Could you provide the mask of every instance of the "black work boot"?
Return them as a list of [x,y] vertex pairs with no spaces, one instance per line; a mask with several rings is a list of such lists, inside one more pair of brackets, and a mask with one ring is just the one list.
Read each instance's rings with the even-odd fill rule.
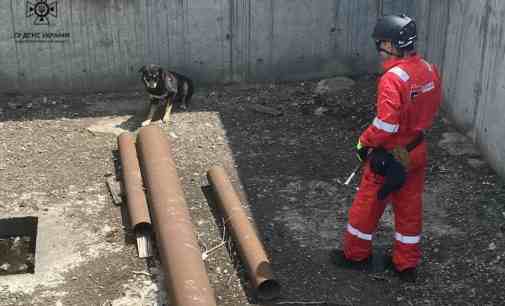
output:
[[391,256],[387,256],[385,262],[386,271],[387,270],[394,271],[395,273],[399,277],[401,281],[406,282],[414,283],[416,281],[417,277],[417,271],[415,267],[409,268],[406,269],[402,271],[398,271],[394,265]]
[[397,271],[397,275],[398,274],[401,281],[411,283],[415,283],[417,278],[417,271],[415,267],[413,268],[408,268],[402,271]]
[[362,271],[368,270],[370,268],[371,258],[371,257],[361,261],[353,261],[346,258],[344,253],[343,250],[335,249],[330,251],[330,259],[333,264],[334,264],[338,267]]

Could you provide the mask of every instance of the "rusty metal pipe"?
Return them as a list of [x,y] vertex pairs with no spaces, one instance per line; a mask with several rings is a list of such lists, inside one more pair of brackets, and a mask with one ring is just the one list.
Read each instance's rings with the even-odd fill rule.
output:
[[216,306],[214,292],[210,286],[208,277],[201,256],[201,252],[196,239],[188,209],[186,204],[182,187],[178,177],[175,164],[171,156],[170,144],[167,138],[159,127],[152,125],[140,129],[138,137],[137,144],[144,180],[146,186],[153,224],[153,228],[156,236],[160,259],[165,273],[165,284],[170,293],[173,304],[179,306]]
[[123,188],[126,195],[126,200],[128,212],[130,219],[131,225],[134,231],[151,230],[151,221],[143,184],[134,138],[130,133],[125,132],[118,136],[118,146],[122,168],[121,175],[122,173]]
[[257,235],[256,230],[250,222],[245,211],[241,206],[241,202],[223,168],[215,166],[210,169],[207,174],[208,180],[211,185],[221,210],[225,217],[225,222],[231,224],[231,231],[234,238],[238,245],[239,252],[247,268],[251,280],[259,298],[265,300],[277,298],[280,294],[280,284],[274,279],[270,263],[263,246]]

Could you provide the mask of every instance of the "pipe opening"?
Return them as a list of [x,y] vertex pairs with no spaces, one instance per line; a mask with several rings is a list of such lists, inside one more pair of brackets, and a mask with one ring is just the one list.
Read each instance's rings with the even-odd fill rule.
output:
[[136,232],[146,234],[151,234],[152,230],[152,226],[151,223],[143,222],[136,224],[133,229],[135,233]]
[[280,295],[281,287],[279,283],[275,280],[271,279],[263,281],[258,287],[257,291],[258,299],[263,300],[270,300],[278,298]]

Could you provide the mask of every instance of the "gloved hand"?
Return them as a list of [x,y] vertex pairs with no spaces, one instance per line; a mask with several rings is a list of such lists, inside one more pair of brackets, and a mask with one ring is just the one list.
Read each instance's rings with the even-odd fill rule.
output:
[[370,148],[368,147],[363,146],[363,145],[358,139],[358,142],[356,146],[356,154],[359,161],[364,162],[367,158],[369,151]]

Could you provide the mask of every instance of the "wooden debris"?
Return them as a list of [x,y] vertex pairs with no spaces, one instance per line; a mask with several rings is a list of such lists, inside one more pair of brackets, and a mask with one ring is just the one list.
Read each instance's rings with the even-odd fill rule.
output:
[[121,195],[122,195],[120,183],[114,176],[110,175],[106,177],[106,183],[110,193],[112,197],[113,203],[116,205],[120,205],[122,204],[122,200]]
[[148,231],[136,231],[136,238],[138,254],[139,258],[147,258],[152,256],[152,249],[150,236]]
[[269,114],[275,116],[280,116],[284,113],[283,112],[274,108],[273,108],[258,104],[248,104],[247,107],[253,110],[258,112],[263,113]]

